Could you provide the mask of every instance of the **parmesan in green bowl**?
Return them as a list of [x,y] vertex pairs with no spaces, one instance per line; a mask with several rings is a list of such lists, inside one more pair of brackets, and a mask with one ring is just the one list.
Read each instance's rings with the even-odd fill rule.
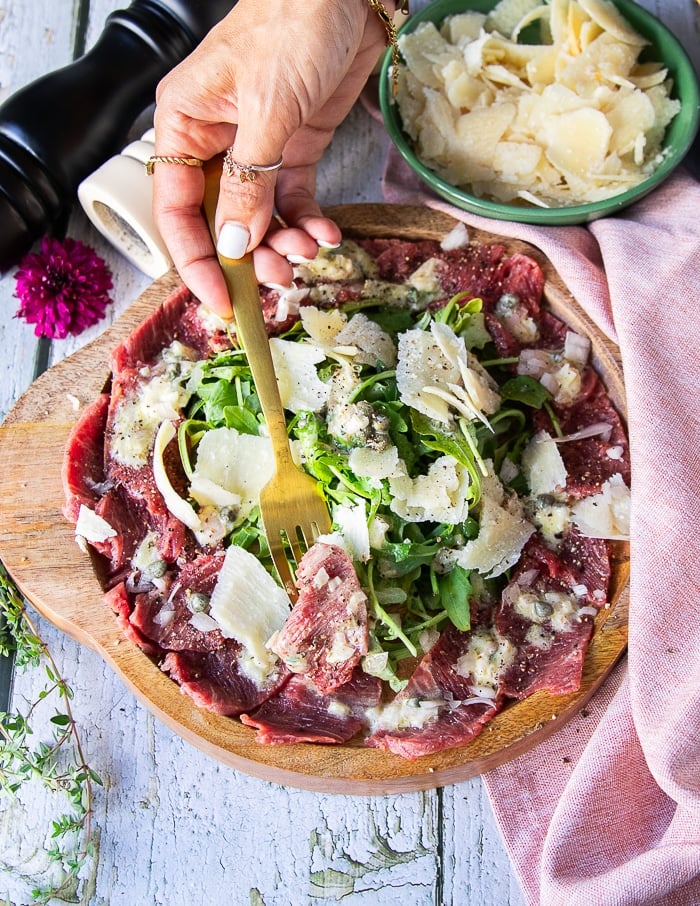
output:
[[496,219],[545,224],[583,223],[618,211],[650,192],[670,175],[686,154],[697,132],[700,97],[693,66],[677,40],[659,21],[631,0],[508,0],[436,0],[410,19],[398,35],[401,57],[396,98],[392,92],[391,59],[387,55],[380,77],[380,102],[386,126],[398,150],[421,179],[439,195],[463,209]]

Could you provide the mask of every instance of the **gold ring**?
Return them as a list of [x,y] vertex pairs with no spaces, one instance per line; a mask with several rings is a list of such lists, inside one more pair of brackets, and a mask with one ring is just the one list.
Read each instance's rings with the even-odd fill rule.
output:
[[198,158],[190,157],[166,156],[156,155],[150,157],[145,164],[146,173],[150,176],[153,175],[155,163],[163,163],[176,164],[200,168],[204,166],[204,161]]
[[232,176],[238,172],[241,183],[248,181],[253,182],[256,180],[258,172],[265,172],[274,171],[282,167],[283,163],[282,157],[276,162],[270,165],[240,164],[233,159],[232,148],[228,148],[224,158],[223,167],[226,176]]

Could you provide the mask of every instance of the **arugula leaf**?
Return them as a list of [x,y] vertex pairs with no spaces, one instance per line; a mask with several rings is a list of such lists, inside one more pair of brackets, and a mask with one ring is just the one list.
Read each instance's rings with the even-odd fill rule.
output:
[[396,374],[395,368],[372,374],[355,387],[355,388],[349,396],[347,401],[350,403],[354,402],[361,398],[369,400],[376,399],[381,400],[396,399],[397,395],[396,382],[395,378]]
[[386,308],[375,311],[367,312],[367,317],[376,323],[386,332],[390,334],[396,334],[411,329],[414,325],[414,316],[409,310],[397,308]]
[[483,311],[483,300],[477,297],[473,297],[467,292],[461,292],[452,297],[442,309],[435,313],[434,320],[447,324],[456,334],[464,339],[466,347],[470,350],[475,348],[482,349],[493,340],[486,327]]
[[440,546],[434,542],[428,543],[418,543],[408,540],[397,542],[387,542],[381,549],[378,555],[379,572],[385,577],[398,578],[402,577],[425,565],[431,564]]
[[256,415],[244,406],[224,406],[223,411],[223,416],[226,427],[235,429],[242,434],[259,435],[260,423]]
[[546,402],[552,399],[551,393],[538,381],[528,375],[520,375],[506,381],[499,390],[502,399],[516,401],[540,410]]
[[472,592],[472,587],[469,577],[471,573],[456,564],[450,572],[438,578],[438,589],[441,604],[454,626],[461,631],[467,631],[470,627],[470,600]]
[[179,425],[177,435],[179,452],[182,464],[187,478],[191,480],[193,473],[193,469],[190,456],[191,450],[199,441],[209,427],[207,422],[190,418],[182,421]]
[[221,381],[215,383],[202,385],[198,390],[198,395],[202,397],[204,402],[204,411],[206,419],[215,426],[219,426],[225,423],[225,409],[238,406],[239,400],[235,385]]

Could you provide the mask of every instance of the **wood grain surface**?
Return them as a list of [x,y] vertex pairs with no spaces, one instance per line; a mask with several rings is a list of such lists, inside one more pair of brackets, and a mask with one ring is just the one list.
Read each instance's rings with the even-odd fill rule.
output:
[[[551,734],[586,703],[625,649],[628,564],[626,547],[620,544],[614,562],[612,606],[600,612],[585,664],[581,690],[575,694],[556,696],[540,693],[505,708],[470,745],[410,761],[359,745],[333,746],[296,745],[280,747],[258,745],[254,732],[240,725],[237,721],[198,710],[152,659],[126,641],[104,602],[89,558],[76,545],[73,528],[63,517],[62,459],[65,442],[83,407],[97,397],[109,375],[109,357],[113,348],[180,284],[175,274],[169,274],[152,284],[106,333],[41,376],[20,399],[0,429],[0,556],[24,593],[42,615],[78,641],[95,649],[138,697],[160,720],[182,737],[228,765],[267,780],[316,791],[367,794],[422,790],[462,780],[494,767],[526,751]],[[524,251],[539,259],[547,277],[546,296],[550,309],[577,330],[591,336],[594,360],[618,409],[624,416],[624,387],[616,352],[584,314],[544,257],[529,245],[471,230],[473,242],[501,241],[512,251]],[[379,205],[350,205],[329,210],[347,235],[441,238],[455,223],[446,215],[423,208]]]

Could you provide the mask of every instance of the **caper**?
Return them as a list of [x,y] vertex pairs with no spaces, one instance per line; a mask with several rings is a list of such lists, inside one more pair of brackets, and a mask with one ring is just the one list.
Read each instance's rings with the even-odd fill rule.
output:
[[161,578],[166,574],[168,563],[164,560],[156,560],[149,564],[144,573],[150,578]]
[[187,597],[187,606],[190,611],[194,613],[208,611],[210,603],[209,595],[198,592],[188,592]]

